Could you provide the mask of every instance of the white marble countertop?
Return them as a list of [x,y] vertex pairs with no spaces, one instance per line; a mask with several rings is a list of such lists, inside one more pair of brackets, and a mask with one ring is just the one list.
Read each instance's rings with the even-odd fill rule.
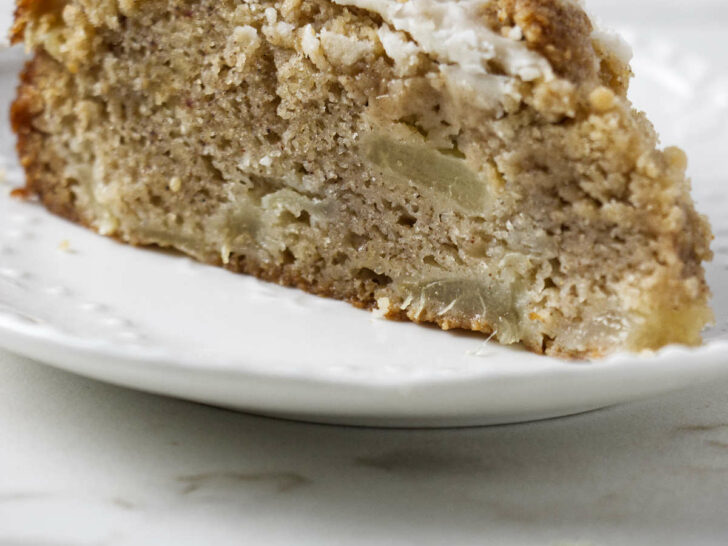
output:
[[250,416],[114,387],[61,372],[0,351],[0,545],[231,544],[305,545],[412,544],[584,545],[637,544],[726,544],[728,531],[728,382],[699,388],[656,399],[569,418],[523,425],[442,431],[375,430],[309,425]]
[[[716,545],[728,542],[728,382],[696,388],[659,398],[559,420],[513,426],[443,431],[374,430],[308,425],[256,417],[118,388],[61,372],[0,351],[0,545],[260,544],[277,545],[439,544],[554,545]],[[664,24],[674,21],[674,40],[728,72],[728,59],[716,45],[723,37],[728,8],[724,0],[700,0],[689,3],[665,0],[632,1],[634,23],[655,16]],[[608,22],[617,21],[625,2],[593,0],[589,4]],[[2,19],[12,1],[0,0],[0,28],[7,24]],[[692,29],[684,29],[687,18],[693,21]]]

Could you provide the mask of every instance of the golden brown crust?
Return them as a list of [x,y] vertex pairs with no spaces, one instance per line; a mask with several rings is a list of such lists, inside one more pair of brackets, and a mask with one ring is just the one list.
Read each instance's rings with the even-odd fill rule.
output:
[[602,44],[597,41],[593,41],[593,46],[596,53],[600,60],[599,73],[599,79],[603,84],[611,89],[620,96],[626,97],[632,75],[631,68],[620,59],[616,57],[614,53],[607,50]]
[[22,41],[25,28],[29,20],[37,18],[48,13],[55,13],[60,11],[65,3],[65,0],[17,0],[14,23],[10,35],[11,43],[16,44]]
[[17,149],[19,160],[26,172],[26,193],[37,195],[48,209],[59,215],[75,222],[81,222],[81,218],[74,206],[74,196],[68,187],[58,183],[58,177],[53,174],[61,171],[63,161],[53,153],[51,149],[43,145],[43,133],[34,127],[34,121],[44,108],[43,101],[34,84],[40,59],[46,54],[39,51],[25,66],[21,74],[16,99],[11,107],[11,126],[17,137]]
[[595,69],[591,44],[592,25],[583,10],[567,2],[551,0],[497,0],[490,3],[485,10],[486,23],[496,31],[517,26],[522,30],[523,36],[529,48],[542,54],[550,61],[555,71],[560,76],[577,82],[593,77]]

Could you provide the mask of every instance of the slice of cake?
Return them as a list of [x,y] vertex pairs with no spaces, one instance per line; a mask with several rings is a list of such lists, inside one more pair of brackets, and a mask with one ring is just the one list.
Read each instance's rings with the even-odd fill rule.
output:
[[657,136],[645,116],[633,110],[626,96],[630,73],[627,48],[618,40],[596,30],[576,0],[19,0],[13,38],[36,53],[25,69],[12,115],[29,194],[36,194],[51,211],[127,243],[175,248],[202,261],[381,311],[385,316],[483,332],[506,344],[521,342],[532,350],[554,355],[599,356],[618,350],[655,349],[670,343],[699,344],[701,329],[712,320],[702,262],[710,258],[710,225],[693,209],[684,153],[677,148],[657,149]]

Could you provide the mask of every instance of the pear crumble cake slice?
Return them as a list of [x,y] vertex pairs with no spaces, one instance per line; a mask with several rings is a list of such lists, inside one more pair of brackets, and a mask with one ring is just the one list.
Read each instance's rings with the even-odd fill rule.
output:
[[684,153],[675,148],[660,149],[652,124],[627,101],[629,51],[618,39],[594,29],[579,2],[570,0],[19,0],[13,38],[36,53],[25,69],[12,115],[29,194],[37,195],[50,210],[102,233],[133,244],[172,247],[203,261],[369,308],[378,307],[386,316],[490,333],[503,344],[521,342],[533,351],[576,357],[604,355],[617,350],[655,349],[670,343],[699,344],[701,329],[712,320],[702,262],[711,258],[709,225],[693,206]]

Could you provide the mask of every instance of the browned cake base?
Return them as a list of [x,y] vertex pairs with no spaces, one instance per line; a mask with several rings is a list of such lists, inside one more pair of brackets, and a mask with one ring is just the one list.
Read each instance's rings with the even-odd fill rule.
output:
[[53,212],[125,242],[176,248],[202,261],[381,311],[387,316],[491,333],[502,343],[522,342],[533,351],[572,356],[601,355],[620,349],[654,349],[669,343],[698,344],[702,327],[712,319],[701,262],[710,258],[710,226],[694,209],[685,176],[686,158],[677,148],[658,152],[653,128],[625,99],[629,68],[594,36],[587,16],[571,1],[482,1],[482,28],[541,58],[553,75],[527,79],[492,61],[487,75],[509,92],[479,95],[408,33],[395,31],[379,13],[326,1],[284,2],[143,1],[115,6],[84,0],[49,2],[22,1],[15,35],[37,50],[24,72],[12,118],[28,188]]

